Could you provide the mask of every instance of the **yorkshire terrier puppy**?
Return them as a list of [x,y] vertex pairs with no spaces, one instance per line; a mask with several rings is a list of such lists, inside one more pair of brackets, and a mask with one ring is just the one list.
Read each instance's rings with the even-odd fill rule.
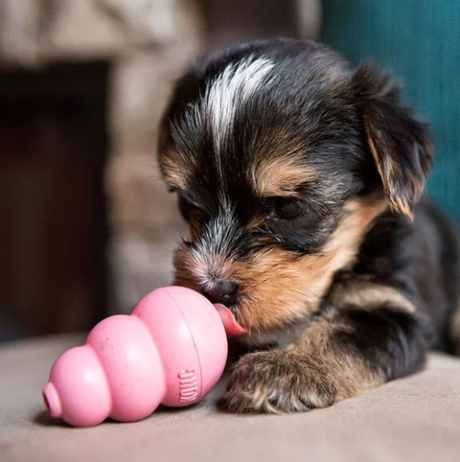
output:
[[237,412],[292,412],[321,408],[421,369],[430,346],[460,352],[460,287],[459,242],[455,226],[421,194],[433,157],[428,127],[401,103],[397,90],[387,76],[369,64],[355,68],[326,46],[309,41],[272,39],[236,46],[202,61],[178,81],[163,120],[159,148],[159,165],[169,188],[177,194],[181,213],[191,228],[175,255],[176,283],[190,287],[229,307],[240,325],[249,331],[241,340],[250,348],[234,366],[225,397],[229,408]]

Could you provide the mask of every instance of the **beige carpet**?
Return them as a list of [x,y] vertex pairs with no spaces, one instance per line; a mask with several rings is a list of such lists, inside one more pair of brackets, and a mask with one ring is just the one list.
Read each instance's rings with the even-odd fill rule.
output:
[[77,462],[109,461],[113,462],[158,461],[236,462],[253,461],[364,462],[375,461],[460,462],[460,360],[441,356],[431,356],[427,370],[410,378],[394,382],[349,401],[343,402],[331,408],[300,415],[272,416],[236,416],[216,411],[215,401],[221,391],[217,389],[198,406],[180,411],[158,412],[142,422],[123,424],[109,422],[91,429],[75,429],[54,423],[43,413],[41,390],[53,361],[65,349],[75,344],[81,338],[71,337],[56,337],[8,345],[0,348],[0,462],[54,461]]

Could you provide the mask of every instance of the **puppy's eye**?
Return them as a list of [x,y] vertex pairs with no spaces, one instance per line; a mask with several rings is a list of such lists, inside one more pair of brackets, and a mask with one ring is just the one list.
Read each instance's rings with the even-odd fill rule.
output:
[[300,216],[303,212],[303,208],[302,204],[298,199],[294,198],[276,197],[273,201],[273,211],[276,217],[282,219],[287,220],[291,220],[296,218]]
[[189,222],[193,219],[202,219],[206,213],[196,205],[186,199],[182,196],[179,196],[179,209],[184,219]]

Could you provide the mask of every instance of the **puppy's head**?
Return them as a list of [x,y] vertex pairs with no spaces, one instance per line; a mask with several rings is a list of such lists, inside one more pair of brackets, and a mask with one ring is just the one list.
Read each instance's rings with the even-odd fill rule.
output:
[[426,127],[399,103],[398,96],[386,77],[371,67],[363,66],[355,70],[330,49],[312,42],[277,39],[235,47],[204,62],[187,73],[178,83],[163,122],[159,156],[160,168],[170,189],[177,193],[181,212],[190,225],[190,231],[175,254],[176,282],[202,292],[212,300],[222,302],[233,310],[238,321],[252,333],[276,332],[315,311],[335,272],[351,264],[366,231],[373,220],[389,206],[397,213],[409,215],[421,192],[431,159]]

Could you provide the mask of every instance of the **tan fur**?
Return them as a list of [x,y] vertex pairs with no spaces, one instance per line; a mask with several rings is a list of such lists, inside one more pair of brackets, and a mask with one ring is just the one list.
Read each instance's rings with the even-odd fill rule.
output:
[[338,284],[334,287],[332,294],[328,298],[328,302],[335,307],[339,308],[351,305],[366,309],[371,309],[374,307],[380,307],[386,303],[390,303],[409,312],[415,312],[416,308],[407,298],[396,289],[392,287],[367,281],[358,281],[354,280],[350,283]]
[[[350,264],[355,257],[365,232],[372,220],[385,209],[386,203],[381,200],[377,201],[360,199],[349,200],[345,207],[346,213],[324,247],[322,254],[299,257],[292,253],[276,247],[267,247],[255,254],[250,261],[223,260],[218,262],[220,274],[240,284],[242,292],[236,315],[239,322],[251,331],[269,330],[285,323],[302,317],[317,310],[320,299],[327,290],[336,271]],[[176,283],[197,289],[197,285],[192,276],[195,263],[186,248],[180,247],[175,256],[176,276]]]
[[261,159],[253,165],[250,171],[250,180],[253,185],[255,192],[262,197],[287,196],[296,195],[296,188],[304,182],[318,180],[318,174],[312,167],[304,165],[298,156],[290,155],[281,157],[269,157]]
[[335,342],[334,335],[339,332],[353,334],[353,327],[327,318],[318,319],[310,324],[294,343],[283,349],[264,351],[245,355],[236,365],[229,384],[225,398],[231,410],[239,412],[267,412],[274,413],[306,411],[313,408],[323,408],[341,400],[349,398],[384,383],[383,375],[368,368],[362,359],[351,351],[344,350],[343,345]]
[[[365,116],[364,123],[369,147],[373,157],[383,184],[385,192],[387,193],[391,209],[404,215],[413,220],[413,214],[410,204],[401,195],[395,194],[391,179],[396,175],[399,175],[400,166],[393,160],[391,156],[383,156],[379,155],[376,145],[384,146],[385,144],[382,134],[377,128],[372,126],[369,120]],[[411,179],[416,192],[416,198],[421,195],[423,188],[423,182],[416,178]],[[432,149],[431,144],[424,147],[429,151]]]
[[171,148],[170,132],[165,121],[164,120],[160,127],[158,139],[158,157],[160,169],[169,187],[180,189],[185,189],[186,186],[192,172],[191,165],[189,165],[190,160],[186,161],[184,157],[180,155],[177,151]]
[[293,348],[300,354],[309,358],[313,361],[317,361],[319,374],[327,374],[327,379],[333,383],[337,392],[336,401],[349,398],[369,389],[374,388],[384,382],[384,377],[376,372],[369,369],[358,355],[344,351],[341,345],[334,344],[331,340],[334,333],[338,331],[353,333],[353,328],[346,324],[342,324],[333,320],[324,318],[317,321],[303,331]]
[[160,158],[160,167],[168,186],[183,190],[186,189],[187,184],[192,173],[192,167],[186,163],[181,155],[173,150],[167,150]]

